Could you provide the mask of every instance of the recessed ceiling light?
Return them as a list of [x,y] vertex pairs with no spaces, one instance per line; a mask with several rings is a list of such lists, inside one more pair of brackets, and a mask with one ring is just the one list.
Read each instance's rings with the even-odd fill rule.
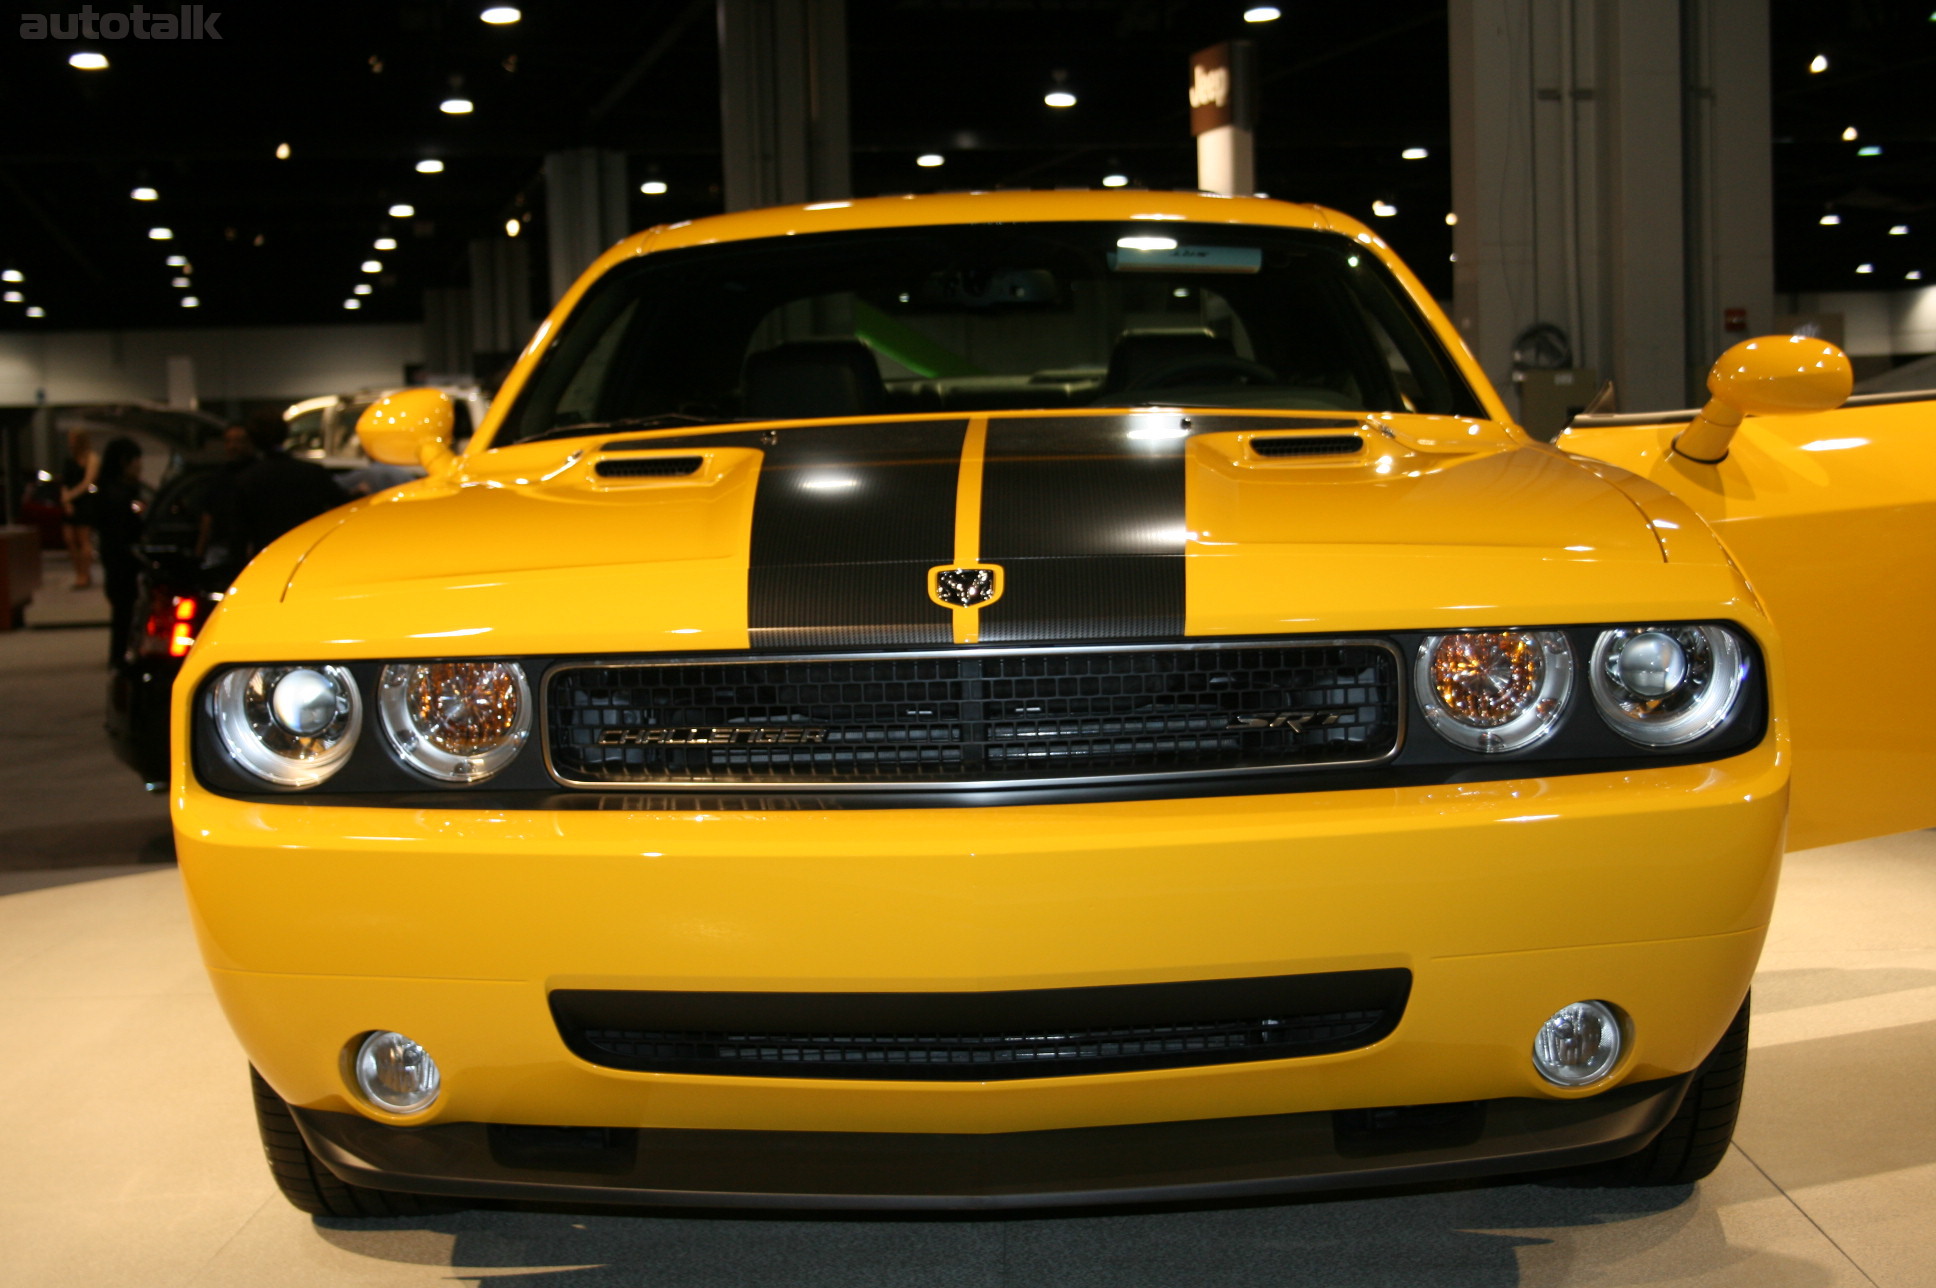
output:
[[1809,73],[1820,73],[1826,71],[1828,67],[1828,60],[1824,54],[1818,54],[1811,61],[1808,67]]
[[416,213],[414,206],[406,203],[392,204],[386,213],[393,218],[406,219],[414,217]]
[[[1905,275],[1905,280],[1914,281],[1921,281],[1923,276],[1921,270],[1912,270]],[[31,308],[28,312],[32,313]]]
[[11,303],[20,303],[24,302],[24,294],[19,291],[7,291],[0,295],[0,302]]
[[178,289],[183,289],[188,288],[191,284],[191,278],[184,276],[177,276],[171,280],[171,286]]
[[367,283],[359,283],[353,287],[352,294],[358,296],[366,296],[373,293],[373,287]]
[[1861,157],[1872,157],[1882,155],[1883,151],[1882,147],[1874,145],[1862,147],[1858,149],[1857,155]]
[[24,276],[20,270],[10,268],[0,272],[0,281],[15,283],[24,282]]
[[1076,105],[1077,99],[1074,94],[1065,90],[1055,90],[1045,94],[1043,100],[1046,105],[1055,108],[1067,108]]
[[372,244],[373,248],[379,251],[393,251],[398,247],[395,238],[382,237],[374,240]]
[[196,296],[191,295],[182,297],[180,301],[180,306],[186,308],[194,308],[199,307],[200,301]]
[[641,184],[640,191],[646,195],[664,195],[668,190],[667,182],[660,180],[648,180]]
[[1430,155],[1429,150],[1423,147],[1408,147],[1401,152],[1401,158],[1407,160],[1414,160],[1427,159]]
[[1863,263],[1858,266],[1855,271],[1859,274],[1871,274],[1875,271],[1872,263]]
[[440,110],[445,114],[458,115],[470,114],[475,109],[472,101],[467,99],[454,97],[442,101],[439,105]]
[[1859,136],[1857,128],[1852,125],[1845,127],[1841,134],[1842,141],[1856,141]]
[[1372,213],[1378,217],[1393,217],[1399,212],[1396,205],[1377,199],[1372,206]]
[[1444,216],[1444,221],[1447,226],[1456,226],[1459,221],[1459,216],[1454,212],[1449,212]]
[[480,17],[483,22],[493,25],[505,25],[517,23],[521,18],[521,12],[518,8],[509,6],[493,6],[482,11]]
[[138,201],[154,201],[158,199],[158,191],[151,187],[141,186],[133,189],[130,194],[131,198]]
[[1910,231],[1909,226],[1899,224],[1891,227],[1889,230],[1889,235],[1908,235]]
[[1248,8],[1242,16],[1247,23],[1263,23],[1276,20],[1281,17],[1281,12],[1277,7],[1265,5]]
[[25,311],[25,316],[37,318],[46,316],[44,308],[37,306],[29,306]]
[[281,160],[288,160],[291,155],[291,146],[286,142],[282,142],[277,145],[275,152],[276,159]]
[[101,53],[89,51],[79,51],[70,55],[68,61],[70,66],[83,70],[105,70],[109,65],[107,58]]
[[521,230],[521,223],[517,218],[507,219],[505,226],[505,231],[507,236],[514,237],[518,236]]
[[372,259],[362,262],[360,267],[362,272],[369,274],[381,273],[383,267],[380,261]]
[[434,174],[443,172],[445,168],[444,161],[437,159],[424,159],[417,162],[415,168],[418,173],[429,174]]
[[1839,214],[1832,213],[1828,213],[1820,216],[1819,223],[1822,226],[1838,226],[1842,222]]
[[1103,187],[1114,188],[1125,187],[1128,183],[1127,176],[1120,174],[1111,174],[1103,177],[1101,181]]
[[163,227],[151,227],[148,231],[148,237],[152,240],[171,240],[174,235],[171,228]]
[[181,255],[169,255],[165,261],[168,267],[185,267],[188,262],[185,256]]
[[347,298],[342,303],[342,307],[347,310],[358,310],[361,306],[361,300],[354,298]]
[[933,168],[942,166],[945,162],[945,158],[939,154],[929,153],[922,154],[916,158],[916,165],[925,168]]

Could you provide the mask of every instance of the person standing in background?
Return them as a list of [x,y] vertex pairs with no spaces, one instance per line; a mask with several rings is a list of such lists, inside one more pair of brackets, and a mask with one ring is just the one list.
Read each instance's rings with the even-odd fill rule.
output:
[[92,449],[90,436],[84,431],[74,430],[68,436],[69,456],[63,464],[60,498],[63,511],[62,536],[74,568],[74,590],[91,588],[93,553],[92,531],[96,508],[94,492],[99,473],[100,459]]
[[247,557],[252,557],[285,532],[350,499],[322,466],[290,457],[283,449],[288,433],[287,421],[276,411],[263,411],[250,418],[246,431],[260,454],[257,459],[238,470],[226,491],[223,514],[217,514],[217,523],[224,522],[245,541]]
[[144,489],[139,477],[142,454],[140,446],[130,438],[113,438],[100,457],[95,516],[106,592],[110,607],[110,667],[120,660],[127,646],[138,588],[140,560],[134,549],[140,536],[145,505]]

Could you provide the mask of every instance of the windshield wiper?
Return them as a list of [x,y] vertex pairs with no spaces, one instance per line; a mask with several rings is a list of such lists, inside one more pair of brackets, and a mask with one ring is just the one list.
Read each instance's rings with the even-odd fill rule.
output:
[[684,426],[731,423],[737,419],[732,417],[706,417],[674,412],[557,426],[514,440],[519,444],[562,438],[600,434],[618,430],[646,430]]

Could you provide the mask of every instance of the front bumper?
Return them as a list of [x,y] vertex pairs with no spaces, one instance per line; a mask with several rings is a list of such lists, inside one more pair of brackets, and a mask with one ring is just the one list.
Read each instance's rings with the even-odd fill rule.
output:
[[990,1209],[1226,1199],[1518,1173],[1605,1161],[1644,1148],[1678,1108],[1691,1078],[1685,1076],[1625,1085],[1588,1101],[1545,1101],[1523,1098],[1362,1111],[1319,1112],[983,1135],[506,1127],[462,1122],[412,1130],[386,1127],[354,1114],[294,1110],[303,1138],[331,1172],[350,1184],[421,1194],[590,1204],[827,1209]]

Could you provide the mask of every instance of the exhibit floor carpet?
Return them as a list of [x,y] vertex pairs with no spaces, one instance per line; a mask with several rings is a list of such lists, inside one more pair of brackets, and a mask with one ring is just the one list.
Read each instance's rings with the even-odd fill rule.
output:
[[1616,1286],[1936,1285],[1936,839],[1933,831],[1791,855],[1755,994],[1754,1046],[1743,1125],[1720,1171],[1698,1187],[1624,1192],[1493,1184],[1189,1209],[946,1219],[597,1214],[507,1207],[376,1223],[312,1221],[274,1192],[254,1135],[245,1065],[200,971],[175,870],[166,860],[161,801],[145,796],[99,742],[100,631],[0,635],[0,784],[0,1035],[0,1284],[163,1288],[482,1283],[587,1288],[628,1285],[1188,1286],[1192,1288]]

